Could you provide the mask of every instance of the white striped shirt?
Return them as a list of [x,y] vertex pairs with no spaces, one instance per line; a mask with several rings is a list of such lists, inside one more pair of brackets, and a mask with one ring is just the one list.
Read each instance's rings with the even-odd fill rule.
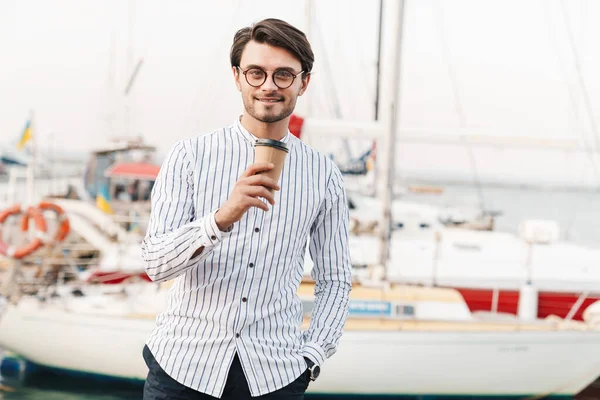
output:
[[[335,352],[347,316],[351,278],[348,242],[348,210],[341,172],[330,159],[309,147],[288,132],[283,140],[289,148],[280,180],[281,190],[275,192],[275,203],[268,212],[252,207],[230,232],[221,232],[215,224],[214,213],[227,199],[240,175],[254,160],[254,143],[257,138],[235,121],[233,125],[205,135],[177,142],[165,159],[152,192],[152,212],[148,231],[142,245],[142,252],[148,275],[156,282],[176,279],[170,291],[166,310],[157,316],[157,325],[146,342],[160,366],[173,378],[187,387],[220,398],[236,351],[243,366],[252,396],[262,395],[286,386],[306,370],[304,355],[319,365]],[[311,274],[315,281],[315,303],[308,331],[299,330],[303,314],[302,303],[296,293],[302,277],[307,240],[310,236],[309,251],[314,264]],[[191,261],[191,256],[202,245],[205,251]]]

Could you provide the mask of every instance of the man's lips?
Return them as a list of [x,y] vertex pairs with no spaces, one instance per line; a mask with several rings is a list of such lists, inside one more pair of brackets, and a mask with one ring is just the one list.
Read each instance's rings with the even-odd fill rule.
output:
[[282,99],[278,98],[257,98],[258,101],[266,103],[274,103],[282,101]]

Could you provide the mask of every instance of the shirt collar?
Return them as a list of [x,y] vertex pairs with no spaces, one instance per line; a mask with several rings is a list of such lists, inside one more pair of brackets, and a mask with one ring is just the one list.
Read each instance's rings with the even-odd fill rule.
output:
[[[234,125],[237,126],[237,129],[242,136],[248,141],[254,144],[259,138],[254,135],[244,128],[242,124],[241,123],[241,116],[236,119],[236,120]],[[289,143],[290,133],[289,128],[286,134],[281,140],[281,141],[285,143]]]

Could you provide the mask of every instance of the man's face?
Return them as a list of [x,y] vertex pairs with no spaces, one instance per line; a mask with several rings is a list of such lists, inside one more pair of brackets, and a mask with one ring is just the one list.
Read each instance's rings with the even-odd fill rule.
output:
[[[296,57],[285,49],[264,44],[260,44],[251,40],[245,47],[240,62],[240,69],[234,67],[233,71],[237,88],[241,91],[245,110],[250,116],[259,121],[269,123],[280,121],[290,116],[295,108],[297,97],[303,94],[310,79],[310,75],[298,74],[302,71],[301,63]],[[255,87],[249,84],[243,72],[254,68],[259,68],[266,72],[267,78],[262,85]],[[282,89],[277,86],[273,79],[274,72],[283,70],[297,76],[289,88]],[[252,83],[255,76],[250,75],[251,70],[248,74],[248,80]]]

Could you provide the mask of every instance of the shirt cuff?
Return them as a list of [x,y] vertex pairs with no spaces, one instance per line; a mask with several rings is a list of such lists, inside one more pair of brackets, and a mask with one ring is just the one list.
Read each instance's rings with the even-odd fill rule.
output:
[[197,257],[208,252],[210,248],[220,243],[223,239],[229,235],[233,228],[233,225],[229,227],[226,232],[221,231],[218,227],[215,220],[215,215],[218,209],[207,215],[207,216],[192,223],[191,227],[199,229],[192,243],[193,253],[200,247],[204,247],[204,250]]
[[313,361],[316,365],[320,366],[324,363],[325,359],[325,353],[321,346],[313,342],[309,342],[304,344],[302,351],[302,355],[308,358]]
[[215,215],[218,209],[209,214],[204,220],[204,226],[206,234],[210,242],[210,244],[214,245],[223,240],[224,237],[228,236],[227,234],[231,232],[233,228],[233,225],[230,226],[227,231],[221,231],[218,226],[215,219]]

